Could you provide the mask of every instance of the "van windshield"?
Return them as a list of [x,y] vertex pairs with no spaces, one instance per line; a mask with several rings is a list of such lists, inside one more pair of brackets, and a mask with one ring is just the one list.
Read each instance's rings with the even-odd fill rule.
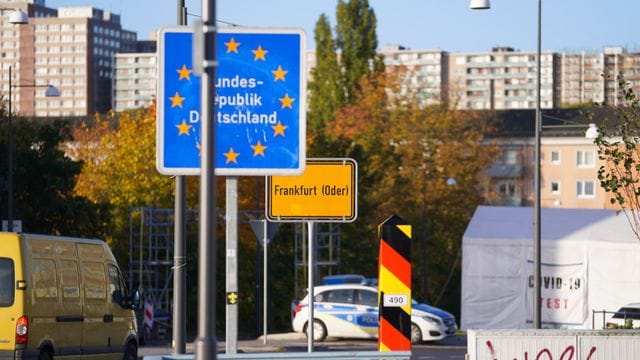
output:
[[14,275],[14,263],[12,259],[6,258],[0,258],[0,307],[7,307],[13,305],[14,299],[14,282],[15,284]]

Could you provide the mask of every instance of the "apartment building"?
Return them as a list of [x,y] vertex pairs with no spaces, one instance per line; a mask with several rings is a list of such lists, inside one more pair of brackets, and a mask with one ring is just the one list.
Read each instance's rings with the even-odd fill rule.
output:
[[[158,74],[156,50],[156,40],[136,41],[135,52],[125,52],[114,55],[112,85],[112,109],[117,112],[142,107],[149,107],[156,99],[157,78]],[[156,34],[151,34],[152,39],[156,39]]]
[[567,106],[592,102],[602,102],[604,98],[605,81],[603,76],[604,70],[604,53],[589,53],[582,52],[578,54],[568,54],[564,53],[559,56],[556,69],[556,78],[558,79],[556,91],[560,94],[560,104]]
[[[540,165],[541,173],[540,190],[542,207],[580,208],[592,208],[596,209],[611,208],[610,196],[601,189],[597,174],[598,168],[603,164],[597,155],[597,148],[591,139],[584,138],[589,120],[578,110],[553,109],[542,111],[543,122]],[[486,173],[490,181],[485,196],[493,205],[532,206],[534,201],[535,142],[535,110],[507,110],[489,113],[498,129],[498,134],[489,141],[500,148],[500,155]],[[599,111],[594,110],[596,117],[604,115]],[[566,121],[571,121],[568,127]]]
[[[537,54],[533,52],[521,52],[509,47],[495,47],[491,52],[479,53],[452,53],[449,57],[449,103],[459,109],[472,109],[476,110],[529,109],[535,108],[537,92]],[[557,106],[554,91],[554,80],[553,65],[554,53],[545,51],[541,55],[541,108],[550,109]]]
[[440,50],[413,50],[407,49],[399,45],[387,45],[378,53],[381,55],[386,68],[390,70],[398,69],[404,72],[404,88],[400,90],[406,93],[416,94],[421,105],[427,106],[439,103],[447,97],[442,93],[448,88],[448,53]]
[[115,55],[114,61],[113,92],[113,98],[112,109],[117,112],[125,111],[124,110],[150,106],[156,98],[157,76],[157,57],[155,53],[122,53]]
[[[1,42],[4,56],[0,56],[0,64],[2,71],[1,88],[8,90],[8,68],[12,66],[12,84],[17,85],[12,91],[12,103],[16,112],[25,116],[81,116],[98,112],[102,113],[111,109],[111,93],[113,58],[117,52],[134,50],[137,35],[122,28],[119,15],[91,7],[64,7],[57,9],[46,8],[44,0],[0,0],[0,7],[22,9],[29,17],[29,23],[24,25],[10,24],[8,20],[9,14],[4,11],[0,24],[3,34]],[[45,98],[43,88],[30,86],[35,85],[54,85],[60,90],[61,96],[54,98]]]
[[601,164],[597,154],[597,149],[592,140],[584,138],[584,133],[566,137],[559,137],[547,136],[541,139],[541,206],[546,207],[581,208],[592,208],[596,209],[609,208],[608,194],[600,187],[600,183],[597,177],[597,171]]
[[555,90],[560,94],[560,106],[568,106],[593,102],[605,102],[616,105],[619,103],[619,92],[617,76],[622,76],[634,90],[640,88],[640,53],[628,53],[619,47],[610,47],[604,49],[602,53],[598,53],[560,54],[556,70],[556,75],[559,87]]

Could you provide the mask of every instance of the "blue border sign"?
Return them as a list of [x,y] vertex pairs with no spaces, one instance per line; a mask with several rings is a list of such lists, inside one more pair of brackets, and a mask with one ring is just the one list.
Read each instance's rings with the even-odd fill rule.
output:
[[[215,82],[215,99],[208,100],[214,108],[214,119],[216,123],[215,156],[215,175],[295,175],[304,172],[306,149],[306,74],[304,54],[306,36],[302,30],[280,29],[232,28],[219,30],[216,35],[217,57],[218,65]],[[158,51],[159,72],[157,110],[157,168],[160,173],[170,175],[196,175],[200,173],[200,144],[201,104],[200,77],[192,71],[192,29],[188,27],[163,28],[160,32]]]

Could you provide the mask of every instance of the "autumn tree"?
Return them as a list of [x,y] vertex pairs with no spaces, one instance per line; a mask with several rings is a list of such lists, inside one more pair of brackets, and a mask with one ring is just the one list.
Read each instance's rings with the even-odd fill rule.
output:
[[[598,146],[599,159],[604,163],[598,168],[598,177],[602,188],[611,195],[610,200],[611,204],[617,207],[627,218],[636,237],[640,240],[640,103],[640,99],[624,78],[618,77],[619,94],[618,101],[619,105],[615,106],[605,103],[599,105],[612,116],[605,116],[599,126],[600,132],[594,143]],[[590,112],[590,117],[594,119],[594,114]]]
[[[156,122],[155,109],[151,107],[100,116],[76,128],[74,132],[75,144],[70,149],[74,157],[84,160],[85,164],[75,189],[78,194],[83,194],[97,204],[105,204],[110,210],[105,218],[110,227],[108,237],[118,256],[128,255],[128,232],[130,209],[140,207],[174,208],[174,177],[159,174],[155,165],[155,126]],[[244,217],[242,217],[238,229],[239,252],[243,254],[238,266],[239,290],[244,296],[239,309],[241,318],[247,319],[238,325],[242,334],[254,334],[254,323],[248,319],[256,319],[256,258],[262,258],[254,255],[262,251]],[[197,226],[189,226],[187,230],[187,324],[197,324],[197,281],[198,261]],[[264,210],[264,177],[240,177],[238,187],[238,207],[242,211]],[[273,327],[285,329],[289,326],[289,307],[293,292],[289,282],[271,282],[270,287],[277,295],[272,296],[268,314],[277,322]],[[269,250],[271,268],[278,273],[291,272],[292,256],[291,244],[285,240],[274,241]],[[218,177],[216,181],[218,214],[217,249],[219,255],[225,251],[223,210],[225,206],[225,177]],[[191,209],[199,206],[199,176],[187,176],[187,207]],[[225,261],[217,261],[218,284],[225,284]],[[218,306],[218,329],[223,328],[224,320],[224,306]],[[216,298],[224,298],[224,285],[217,288]]]
[[117,114],[113,112],[103,115],[97,115],[91,124],[84,123],[74,130],[75,156],[85,162],[74,191],[79,195],[84,196],[97,204],[106,204],[111,209],[110,226],[112,230],[108,239],[111,245],[121,249],[128,243],[129,214],[130,208],[151,206],[164,207],[173,207],[173,178],[158,173],[155,164],[155,107],[122,112]]
[[[359,217],[356,227],[345,229],[343,243],[354,248],[343,253],[350,257],[345,262],[370,274],[375,272],[375,262],[365,261],[358,254],[369,251],[377,253],[376,226],[391,214],[398,214],[414,226],[413,237],[414,289],[426,301],[435,300],[448,278],[451,270],[459,256],[462,235],[475,208],[482,200],[477,190],[484,180],[480,174],[493,160],[496,149],[483,144],[484,137],[490,130],[485,120],[474,112],[448,109],[444,106],[420,107],[415,94],[402,92],[401,75],[392,73],[380,73],[363,80],[360,85],[361,91],[355,103],[338,111],[330,132],[335,137],[349,142],[349,155],[357,159],[359,166]],[[448,301],[457,306],[457,296],[453,294]],[[450,185],[453,178],[457,185]]]

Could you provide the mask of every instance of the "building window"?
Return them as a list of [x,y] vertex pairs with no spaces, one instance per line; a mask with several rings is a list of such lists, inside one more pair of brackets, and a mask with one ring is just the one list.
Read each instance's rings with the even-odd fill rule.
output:
[[497,182],[497,191],[500,195],[505,196],[513,196],[515,193],[515,185],[514,181],[510,180],[502,180]]
[[551,164],[557,165],[560,164],[561,161],[560,156],[560,151],[554,150],[555,151],[551,151]]
[[551,187],[550,185],[551,193],[551,194],[558,195],[560,194],[560,182],[558,181],[551,181]]
[[595,192],[594,181],[589,180],[585,181],[583,180],[579,180],[581,181],[577,181],[576,186],[577,193],[577,198],[594,198],[595,196]]
[[582,168],[593,168],[595,165],[595,152],[592,150],[581,150],[577,151],[577,167]]

